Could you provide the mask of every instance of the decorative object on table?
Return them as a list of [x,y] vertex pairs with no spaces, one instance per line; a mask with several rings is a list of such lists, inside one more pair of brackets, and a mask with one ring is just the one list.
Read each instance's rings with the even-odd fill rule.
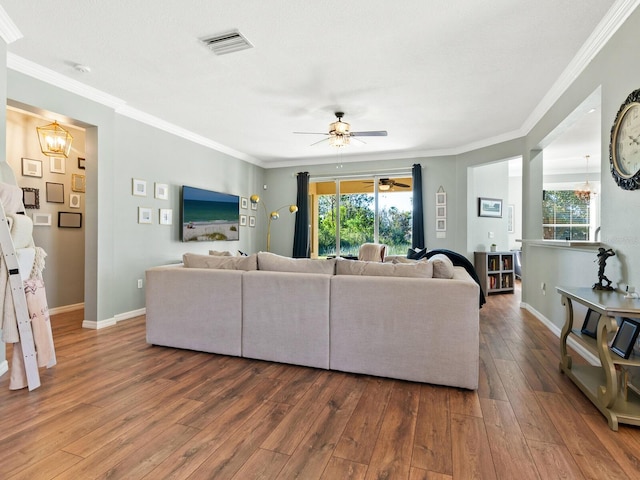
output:
[[23,202],[25,209],[40,209],[39,196],[39,189],[35,188],[23,187]]
[[[250,201],[252,205],[252,209],[257,209],[257,205],[260,203],[263,207],[267,220],[267,252],[271,251],[270,250],[270,237],[271,221],[279,219],[279,211],[287,207],[291,214],[298,212],[298,207],[292,204],[290,205],[284,205],[275,210],[268,213],[267,208],[260,198],[256,193],[250,196]],[[253,207],[255,204],[255,208]]]
[[159,223],[162,225],[172,225],[172,209],[160,209],[159,212]]
[[589,336],[596,339],[597,333],[597,327],[601,314],[591,309],[588,309],[581,331],[582,334]]
[[167,184],[161,183],[155,183],[155,191],[154,195],[156,199],[167,200],[168,198],[168,190],[169,188]]
[[72,174],[71,186],[71,190],[75,192],[79,192],[84,193],[86,189],[85,182],[85,177],[84,175],[76,174]]
[[478,197],[478,216],[483,217],[489,217],[502,218],[502,199],[497,199]]
[[138,223],[141,224],[151,224],[152,222],[152,210],[151,208],[143,207],[138,207]]
[[490,245],[490,251],[492,252],[496,252],[497,249],[497,245],[494,243]]
[[46,201],[50,203],[65,203],[64,196],[64,184],[58,183],[46,182]]
[[62,157],[67,158],[70,151],[73,138],[68,131],[63,128],[55,121],[53,123],[40,127],[36,127],[41,150],[44,155],[51,157]]
[[81,169],[85,169],[86,167],[86,162],[85,158],[78,157],[78,168]]
[[[597,257],[595,261],[597,261],[599,266],[598,273],[599,282],[595,284],[591,287],[595,290],[615,290],[611,285],[612,282],[605,276],[604,271],[606,266],[606,262],[609,257],[615,256],[615,252],[611,249],[606,249],[602,247],[599,247]],[[606,281],[606,285],[602,284]]]
[[82,213],[66,212],[58,212],[58,228],[82,228]]
[[22,158],[22,176],[28,176],[42,178],[42,161],[33,159],[26,158]]
[[63,157],[50,157],[50,173],[64,174],[66,173],[65,166],[65,158]]
[[621,324],[611,345],[610,349],[615,353],[623,358],[628,359],[633,351],[634,346],[640,330],[640,324],[628,318],[622,318]]
[[139,196],[146,196],[147,194],[147,188],[146,181],[144,180],[133,178],[132,181],[132,195]]
[[618,110],[611,132],[609,151],[610,169],[613,177],[619,187],[625,190],[634,190],[640,188],[640,88],[630,94]]

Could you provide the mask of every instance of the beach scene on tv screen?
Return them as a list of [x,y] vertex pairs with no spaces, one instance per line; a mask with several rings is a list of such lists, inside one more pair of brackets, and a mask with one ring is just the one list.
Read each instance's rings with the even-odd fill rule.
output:
[[182,213],[183,225],[183,241],[231,241],[239,239],[239,196],[184,186],[183,191]]

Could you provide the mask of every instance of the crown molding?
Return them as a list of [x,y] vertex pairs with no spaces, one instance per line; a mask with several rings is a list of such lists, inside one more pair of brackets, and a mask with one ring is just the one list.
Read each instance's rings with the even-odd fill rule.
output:
[[21,32],[0,4],[0,36],[4,40],[6,44],[10,44],[24,37]]
[[618,0],[606,14],[560,76],[530,115],[525,121],[521,129],[524,135],[528,134],[565,92],[601,50],[620,27],[640,4],[640,0]]
[[126,101],[80,82],[12,53],[7,53],[7,64],[8,68],[70,92],[111,108],[117,113],[171,134],[214,150],[258,166],[263,166],[261,161],[251,156],[233,149],[171,123],[127,105]]

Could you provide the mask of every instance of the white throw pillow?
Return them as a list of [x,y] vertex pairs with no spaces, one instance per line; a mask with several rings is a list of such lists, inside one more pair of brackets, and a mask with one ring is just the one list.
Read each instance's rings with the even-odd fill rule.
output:
[[437,278],[452,279],[454,275],[454,266],[452,262],[446,255],[442,254],[437,254],[430,257],[427,261],[433,265],[433,278]]

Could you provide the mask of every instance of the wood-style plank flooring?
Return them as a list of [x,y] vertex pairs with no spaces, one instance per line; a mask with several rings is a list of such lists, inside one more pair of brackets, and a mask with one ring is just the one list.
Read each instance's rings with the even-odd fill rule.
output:
[[144,316],[98,331],[81,329],[82,311],[52,317],[58,365],[42,372],[42,386],[35,391],[8,391],[8,373],[0,379],[0,478],[5,479],[269,479],[401,479],[405,480],[484,479],[640,479],[640,428],[621,425],[618,432],[610,431],[604,418],[569,380],[558,372],[559,354],[558,339],[519,305],[519,291],[514,295],[491,296],[481,311],[480,387],[477,392],[146,345]]

